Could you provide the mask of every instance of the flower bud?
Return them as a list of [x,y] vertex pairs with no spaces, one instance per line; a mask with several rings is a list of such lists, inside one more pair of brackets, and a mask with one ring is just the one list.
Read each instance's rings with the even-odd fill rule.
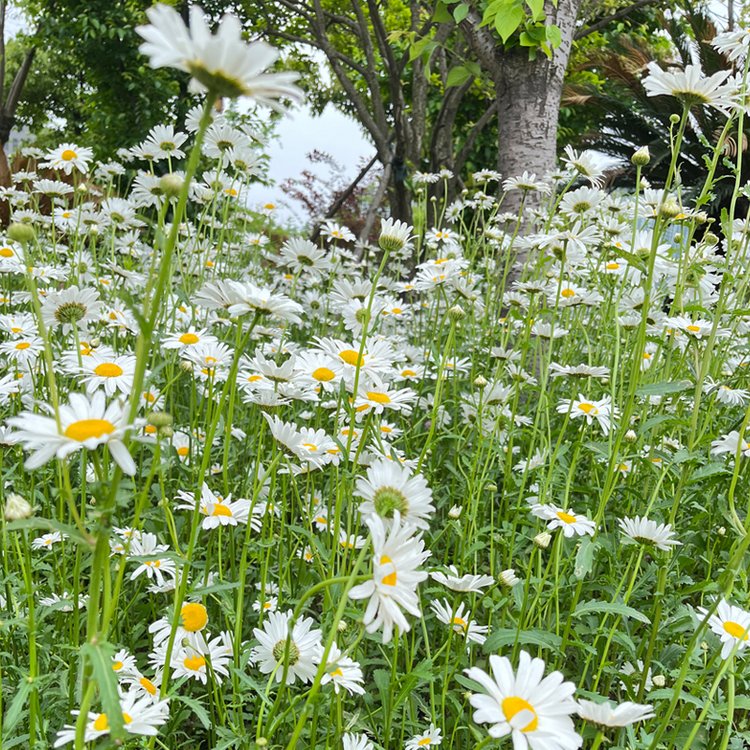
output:
[[650,161],[650,154],[648,146],[643,146],[634,152],[631,158],[631,162],[636,166],[641,167],[646,166]]
[[624,437],[625,440],[629,442],[635,442],[637,439],[637,434],[634,429],[629,429],[626,433]]
[[29,518],[33,513],[33,508],[23,497],[15,493],[7,495],[4,513],[6,521],[14,521]]
[[7,232],[8,238],[21,244],[24,245],[34,242],[36,235],[34,228],[30,225],[19,223],[13,223],[8,227]]
[[533,541],[535,545],[541,549],[546,549],[549,545],[552,539],[551,533],[545,531],[538,534],[534,537]]
[[463,308],[459,305],[455,305],[448,309],[448,314],[451,319],[456,321],[460,320],[464,318],[466,314]]
[[453,505],[448,512],[449,518],[456,520],[460,518],[462,511],[462,507],[457,505]]
[[666,683],[665,675],[654,675],[652,681],[654,686],[660,688],[664,687]]
[[480,375],[475,378],[474,383],[476,387],[481,389],[487,386],[488,382],[482,375]]
[[159,188],[164,195],[169,198],[173,198],[178,196],[183,187],[184,181],[180,175],[174,174],[164,174],[159,181]]
[[514,569],[508,569],[501,572],[499,576],[499,580],[502,585],[508,588],[512,588],[519,583],[519,580],[515,573]]
[[674,113],[670,115],[670,123],[674,124],[678,124],[680,121],[680,117],[678,114]]
[[171,415],[165,412],[160,411],[158,412],[150,412],[147,418],[148,423],[158,428],[167,427],[173,425],[173,419]]

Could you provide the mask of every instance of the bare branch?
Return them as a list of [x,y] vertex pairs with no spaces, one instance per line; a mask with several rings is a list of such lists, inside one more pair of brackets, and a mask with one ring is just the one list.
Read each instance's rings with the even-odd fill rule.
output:
[[574,40],[578,40],[583,38],[604,28],[614,21],[624,18],[640,8],[655,4],[661,0],[638,0],[635,3],[617,12],[602,18],[587,27],[583,27],[576,31],[574,35]]

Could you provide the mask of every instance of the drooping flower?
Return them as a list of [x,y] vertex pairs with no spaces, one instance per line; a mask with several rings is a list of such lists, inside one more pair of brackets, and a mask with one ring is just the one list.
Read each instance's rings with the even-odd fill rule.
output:
[[174,8],[160,3],[146,11],[150,25],[136,27],[136,32],[146,41],[139,46],[142,53],[149,56],[153,68],[170,67],[187,72],[191,75],[191,89],[195,91],[209,90],[228,97],[248,96],[265,105],[280,109],[279,99],[301,100],[301,92],[294,84],[298,74],[292,72],[263,73],[278,57],[278,51],[260,40],[249,44],[242,39],[242,25],[236,16],[227,14],[223,17],[215,34],[212,34],[203,11],[198,5],[190,7],[190,22],[188,27]]

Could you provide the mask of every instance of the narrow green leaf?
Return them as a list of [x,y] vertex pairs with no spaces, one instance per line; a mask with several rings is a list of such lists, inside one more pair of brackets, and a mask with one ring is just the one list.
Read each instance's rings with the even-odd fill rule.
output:
[[21,716],[32,688],[32,684],[26,679],[21,679],[17,685],[13,699],[9,706],[3,719],[3,725],[2,746],[5,747],[13,730],[18,722]]
[[115,740],[124,739],[126,735],[124,729],[123,719],[117,687],[117,680],[112,666],[115,649],[113,645],[106,642],[99,642],[95,644],[89,643],[82,645],[80,651],[82,658],[88,659],[92,667],[93,677],[97,684],[103,711],[106,715],[110,728],[110,736]]
[[592,600],[578,605],[573,613],[573,617],[580,617],[586,614],[598,613],[615,614],[624,617],[629,617],[648,625],[651,621],[648,617],[637,610],[620,602],[600,602]]
[[202,725],[208,731],[212,725],[211,720],[205,707],[197,700],[184,695],[176,694],[172,698],[184,704],[191,709]]
[[487,639],[483,647],[485,652],[493,652],[505,646],[512,645],[517,641],[523,645],[534,645],[543,648],[548,648],[558,652],[562,642],[561,637],[549,632],[542,630],[523,630],[518,633],[516,629],[510,628],[495,630]]

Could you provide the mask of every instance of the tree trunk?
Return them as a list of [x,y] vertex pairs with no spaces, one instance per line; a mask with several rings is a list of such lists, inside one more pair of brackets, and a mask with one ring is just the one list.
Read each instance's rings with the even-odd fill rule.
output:
[[[555,168],[557,155],[557,131],[563,80],[569,57],[580,0],[560,0],[557,10],[548,7],[548,22],[555,22],[560,29],[562,38],[560,46],[554,50],[551,61],[540,51],[534,61],[529,60],[527,49],[517,47],[498,56],[498,65],[493,76],[497,98],[498,114],[498,168],[505,178],[513,177],[527,171],[541,176]],[[506,197],[507,210],[517,210],[521,194],[514,191]]]

